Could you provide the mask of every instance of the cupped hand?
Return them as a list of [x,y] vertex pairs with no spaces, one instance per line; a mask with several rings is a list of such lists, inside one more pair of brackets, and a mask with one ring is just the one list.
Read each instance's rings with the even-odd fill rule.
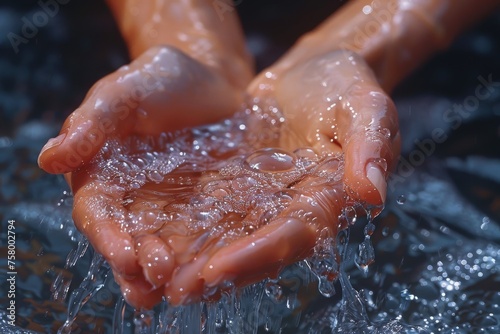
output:
[[333,240],[339,229],[347,227],[338,220],[344,207],[360,201],[365,207],[380,205],[385,195],[385,177],[398,152],[399,139],[394,107],[390,99],[378,86],[369,68],[354,53],[334,52],[311,60],[283,73],[263,72],[249,87],[250,103],[236,118],[216,125],[164,134],[136,135],[109,137],[93,160],[71,174],[69,180],[75,196],[74,219],[77,226],[110,264],[128,302],[137,307],[152,307],[164,296],[173,304],[181,304],[205,298],[217,298],[217,287],[225,286],[228,281],[241,286],[275,275],[285,266],[311,255],[315,246],[326,240]]
[[243,101],[243,92],[239,89],[235,89],[220,73],[197,61],[170,45],[151,48],[132,62],[100,80],[93,86],[80,106],[66,120],[58,136],[48,141],[41,151],[38,162],[41,168],[50,173],[66,173],[74,171],[87,163],[94,157],[109,138],[125,138],[131,135],[158,135],[162,132],[213,122],[232,115]]
[[274,95],[284,114],[289,134],[281,137],[282,145],[286,147],[295,147],[297,141],[312,147],[321,154],[343,153],[345,162],[344,186],[352,201],[361,203],[368,208],[374,208],[376,214],[385,201],[388,175],[396,163],[400,152],[400,135],[396,108],[390,97],[381,87],[371,69],[361,57],[352,52],[339,50],[316,56],[284,71],[280,64],[264,72],[251,84],[250,89],[254,94],[269,94]]

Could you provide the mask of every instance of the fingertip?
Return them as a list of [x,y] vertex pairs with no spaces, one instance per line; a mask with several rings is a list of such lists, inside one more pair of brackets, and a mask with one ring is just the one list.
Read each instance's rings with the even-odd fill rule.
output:
[[139,264],[134,245],[130,237],[125,231],[121,230],[120,226],[109,220],[98,220],[98,217],[91,217],[84,214],[80,209],[76,208],[73,215],[77,226],[88,239],[98,253],[102,254],[105,259],[114,271],[122,276],[126,279],[131,279],[141,275],[142,269]]
[[131,279],[127,279],[122,276],[117,272],[113,271],[115,280],[120,287],[121,292],[127,303],[137,309],[152,309],[156,304],[160,303],[163,295],[160,289],[156,289],[148,282],[142,277],[138,277]]
[[55,174],[66,173],[64,166],[59,166],[53,158],[58,148],[65,139],[67,134],[63,133],[54,138],[50,138],[47,142],[42,148],[38,157],[37,162],[40,168],[50,173]]
[[371,161],[367,163],[365,172],[367,178],[376,189],[380,198],[380,204],[385,203],[387,187],[385,176],[384,177],[385,172],[379,164],[375,162]]
[[158,237],[154,235],[142,235],[134,238],[135,240],[135,248],[137,253],[139,265],[143,268],[143,273],[145,278],[153,287],[158,288],[167,282],[170,278],[175,266],[175,263],[173,253],[169,247]]
[[348,192],[352,199],[364,205],[380,207],[384,205],[387,191],[387,184],[388,166],[392,166],[393,154],[389,140],[376,135],[368,134],[369,135],[359,136],[351,140],[345,152],[345,169],[344,182]]
[[183,305],[195,302],[200,300],[204,291],[204,284],[205,282],[202,275],[202,271],[209,257],[208,255],[200,255],[190,262],[176,269],[173,274],[169,282],[165,284],[164,293],[170,305]]

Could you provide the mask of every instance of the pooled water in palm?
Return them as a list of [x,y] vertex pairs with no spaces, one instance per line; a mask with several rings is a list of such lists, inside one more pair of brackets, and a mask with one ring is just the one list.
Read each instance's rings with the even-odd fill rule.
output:
[[[278,148],[280,129],[285,120],[275,107],[264,110],[255,105],[232,118],[217,124],[162,135],[158,137],[130,137],[123,143],[110,140],[94,160],[95,174],[91,176],[106,184],[110,191],[122,195],[101,212],[102,218],[110,218],[121,225],[122,229],[133,235],[143,232],[157,231],[167,223],[186,222],[187,236],[207,230],[223,239],[233,239],[249,234],[278,215],[291,201],[294,194],[289,187],[316,170],[321,170],[323,164],[332,163],[332,159],[337,161],[334,171],[329,171],[328,178],[336,177],[338,183],[342,175],[342,157],[318,156],[312,149],[302,148],[293,152]],[[233,225],[229,230],[218,223],[223,219],[229,219]]]

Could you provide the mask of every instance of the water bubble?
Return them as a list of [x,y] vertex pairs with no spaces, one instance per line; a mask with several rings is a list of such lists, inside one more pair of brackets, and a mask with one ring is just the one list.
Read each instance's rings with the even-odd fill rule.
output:
[[285,172],[294,169],[295,165],[295,157],[290,153],[280,149],[274,148],[264,148],[266,149],[261,149],[248,156],[245,161],[250,169],[254,171],[262,172],[266,173]]
[[296,157],[300,159],[305,159],[311,161],[318,161],[319,159],[318,155],[315,151],[314,149],[310,148],[298,148],[300,149],[296,149],[293,153],[297,156]]
[[156,183],[160,183],[164,178],[158,171],[152,171],[148,174],[148,178],[152,181]]
[[404,195],[400,195],[397,199],[397,201],[396,199],[397,204],[402,205],[406,202],[406,197]]
[[299,168],[302,168],[309,169],[317,165],[319,158],[318,154],[312,149],[310,148],[300,148],[298,149],[297,149],[293,152],[297,158],[297,164]]
[[319,279],[318,288],[318,290],[323,296],[328,298],[333,296],[336,292],[334,284],[336,282],[333,280],[329,279],[325,276],[321,276]]

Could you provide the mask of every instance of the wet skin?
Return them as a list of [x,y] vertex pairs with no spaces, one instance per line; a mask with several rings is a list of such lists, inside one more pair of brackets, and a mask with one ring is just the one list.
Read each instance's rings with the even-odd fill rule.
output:
[[[332,27],[345,18],[333,19],[307,36],[277,63],[250,81],[251,64],[239,40],[242,36],[227,36],[220,32],[210,36],[210,29],[206,29],[204,37],[212,47],[207,53],[194,52],[185,39],[170,35],[159,41],[157,35],[150,41],[142,31],[130,34],[132,55],[146,50],[129,65],[101,80],[93,87],[82,104],[66,121],[59,137],[47,143],[39,158],[40,167],[51,173],[64,173],[75,197],[73,217],[76,225],[110,264],[128,302],[136,307],[153,307],[164,295],[173,304],[185,303],[203,297],[207,288],[231,280],[240,285],[252,283],[274,274],[284,266],[309,255],[325,227],[334,236],[341,227],[338,217],[345,206],[360,202],[366,207],[380,207],[385,199],[387,175],[399,155],[399,135],[396,110],[385,89],[390,89],[399,79],[397,71],[378,71],[386,60],[378,55],[380,47],[362,46],[354,50],[325,49],[318,41],[325,35],[336,45],[353,40],[343,40],[342,33],[332,34]],[[194,233],[187,220],[161,221],[157,225],[143,216],[146,208],[168,208],[165,213],[183,215],[181,206],[171,205],[177,201],[182,205],[191,192],[194,196],[206,182],[206,174],[189,171],[191,185],[182,200],[174,194],[151,197],[150,192],[138,192],[135,198],[136,206],[129,206],[124,200],[130,193],[130,187],[113,187],[112,182],[96,177],[107,156],[100,153],[104,144],[112,142],[115,149],[122,148],[132,156],[145,153],[131,151],[127,139],[133,136],[158,136],[163,132],[215,121],[229,116],[254,98],[279,109],[285,120],[273,145],[289,152],[309,146],[320,156],[343,154],[344,174],[340,182],[329,179],[326,175],[335,173],[337,165],[325,164],[293,185],[287,185],[295,194],[285,209],[251,233],[233,233],[231,238],[221,238],[232,229],[237,230],[241,218],[224,217],[219,221],[225,233],[208,235]],[[204,14],[200,19],[213,30],[220,29],[215,13],[201,1],[195,9]],[[125,32],[134,29],[120,7],[114,11],[121,15]],[[133,230],[125,228],[118,216],[125,213],[134,226]],[[220,41],[234,40],[237,45],[233,49]],[[237,68],[221,66],[233,58]],[[219,162],[230,161],[231,155],[223,155]],[[150,47],[164,41],[172,46]],[[231,185],[237,181],[228,176],[224,181]],[[162,184],[148,184],[151,192]],[[178,22],[179,29],[193,23]],[[424,56],[417,56],[411,63],[418,63]],[[371,36],[373,42],[384,37],[379,35]],[[412,17],[414,10],[404,12]],[[259,146],[270,146],[266,141]]]
[[[289,207],[250,235],[220,243],[215,242],[219,235],[203,240],[203,246],[193,246],[204,234],[193,234],[188,221],[177,221],[152,225],[150,220],[138,218],[152,205],[140,205],[141,202],[155,203],[155,208],[163,208],[170,203],[167,214],[182,210],[172,205],[172,201],[184,202],[175,192],[152,199],[144,193],[138,195],[132,208],[123,204],[128,191],[113,187],[113,181],[96,179],[92,176],[101,173],[99,159],[106,160],[99,155],[98,159],[66,175],[75,197],[74,218],[76,226],[89,238],[91,243],[109,262],[128,302],[136,306],[152,307],[165,295],[174,304],[195,300],[203,295],[205,286],[215,286],[227,280],[248,284],[276,274],[282,267],[310,255],[321,232],[326,226],[335,236],[339,227],[338,218],[347,201],[343,184],[319,176],[319,170],[292,186],[296,194]],[[303,147],[312,147],[320,156],[341,154],[344,131],[355,131],[343,127],[334,136],[332,130],[354,119],[364,120],[362,112],[375,105],[381,110],[396,113],[393,105],[384,93],[376,88],[375,78],[361,58],[352,53],[335,52],[314,59],[290,71],[280,79],[265,75],[256,79],[249,94],[261,100],[271,101],[282,110],[285,120],[277,140],[256,145],[280,147],[290,152]],[[379,116],[382,125],[373,125],[373,130],[363,131],[358,140],[366,141],[365,135],[370,135],[370,152],[382,153],[388,158],[382,163],[375,154],[372,167],[380,170],[381,177],[396,154],[388,149],[395,139],[390,134],[397,122],[390,123],[383,113]],[[376,204],[382,204],[382,196],[367,178],[364,183],[357,183],[358,188],[348,189],[350,195],[359,196],[358,191],[364,191],[367,198]],[[158,135],[145,117],[145,125],[137,130],[133,128],[123,136],[110,131],[117,145],[125,145],[129,135]],[[42,166],[58,166],[61,159],[57,154],[62,151],[59,146],[57,152],[49,155],[54,148],[46,150],[48,158],[41,157]],[[166,64],[184,55],[173,49],[160,49],[156,51]],[[135,226],[132,233],[113,217],[125,211]],[[352,70],[367,85],[359,86],[356,79],[330,82],[334,78]],[[192,196],[203,183],[203,174],[192,173]],[[193,99],[187,98],[184,106],[179,102],[175,108],[180,114],[189,112]],[[75,146],[85,141],[90,129],[75,140]],[[220,225],[228,225],[227,229],[236,228],[226,221],[232,217],[223,216]],[[327,174],[335,175],[336,169],[329,171],[330,165],[321,166]],[[149,190],[162,189],[163,185],[149,184]],[[72,151],[78,151],[66,139],[61,145],[68,145]],[[138,115],[132,126],[138,127],[142,118]],[[301,91],[303,96],[297,100],[289,98]],[[68,121],[67,126],[72,127],[78,121]],[[99,124],[99,116],[95,116],[93,124]],[[353,98],[368,95],[370,99]],[[298,212],[309,212],[306,218]],[[210,88],[214,91],[218,88],[213,83]],[[139,152],[130,152],[131,155],[144,154]],[[393,127],[385,132],[387,124]],[[214,82],[209,76],[206,81]],[[86,101],[92,101],[92,94]],[[228,183],[234,181],[226,177]]]

